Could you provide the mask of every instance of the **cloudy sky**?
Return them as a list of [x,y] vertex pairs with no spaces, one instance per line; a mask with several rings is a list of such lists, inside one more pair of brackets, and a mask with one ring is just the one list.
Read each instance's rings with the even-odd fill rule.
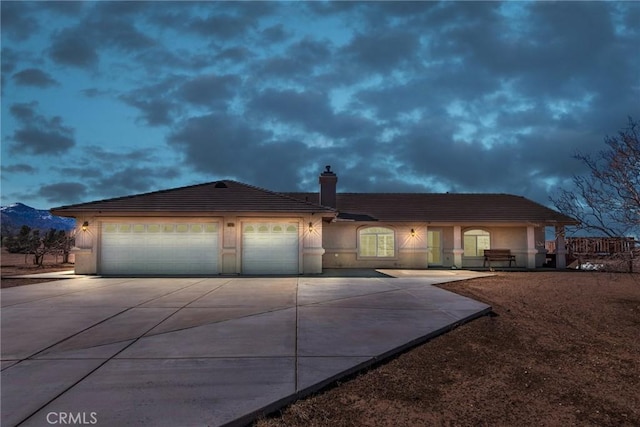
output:
[[444,2],[310,2],[2,2],[2,118],[2,205],[18,201],[40,208],[157,190],[226,178],[281,191],[316,191],[318,174],[329,163],[339,175],[339,191],[502,192],[520,194],[545,204],[558,186],[568,186],[571,175],[582,172],[581,164],[570,157],[577,151],[594,152],[604,148],[603,138],[625,127],[629,115],[640,119],[640,2]]

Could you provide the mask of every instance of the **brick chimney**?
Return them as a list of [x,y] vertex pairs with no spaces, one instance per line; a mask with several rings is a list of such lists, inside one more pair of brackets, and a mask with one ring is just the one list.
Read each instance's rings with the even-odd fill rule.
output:
[[335,173],[331,171],[331,165],[326,165],[326,171],[322,172],[319,177],[320,191],[320,196],[319,200],[321,205],[336,208],[336,186],[338,178]]

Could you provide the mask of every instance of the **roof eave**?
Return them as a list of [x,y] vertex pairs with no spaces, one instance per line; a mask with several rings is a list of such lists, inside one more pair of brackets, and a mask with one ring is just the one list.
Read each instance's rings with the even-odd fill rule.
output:
[[267,210],[263,211],[253,210],[232,209],[224,210],[161,210],[125,210],[93,209],[68,209],[53,208],[48,211],[53,215],[64,217],[75,218],[79,216],[99,216],[103,217],[114,216],[122,217],[127,216],[152,216],[156,217],[167,216],[190,216],[220,214],[239,213],[252,213],[264,215],[275,214],[288,214],[293,215],[308,214],[315,215],[319,214],[323,217],[335,217],[338,212],[330,210],[301,210],[297,211],[291,210]]

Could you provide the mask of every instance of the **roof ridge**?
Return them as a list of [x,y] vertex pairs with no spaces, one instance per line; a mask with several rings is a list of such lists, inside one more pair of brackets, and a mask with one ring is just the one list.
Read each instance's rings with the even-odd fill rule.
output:
[[267,189],[253,185],[240,182],[232,180],[226,180],[232,182],[251,188],[255,189],[275,195],[276,195],[285,199],[301,203],[304,203],[310,206],[317,207],[333,211],[337,211],[336,209],[326,206],[318,204],[305,200],[298,199],[294,197],[289,196],[283,193]]
[[[507,193],[499,193],[463,192],[337,192],[336,195],[467,195],[490,196],[499,195],[503,196],[507,196],[520,197],[524,198],[524,196],[515,194]],[[286,192],[289,193],[306,193],[317,194],[312,192]]]
[[[337,195],[343,194],[352,195],[356,194],[361,195],[430,195],[484,195],[504,195],[520,197],[525,197],[520,195],[509,193],[495,193],[473,192],[336,192]],[[317,194],[317,192],[309,191],[287,191],[283,194]]]
[[143,196],[147,196],[155,194],[165,193],[174,191],[181,190],[214,184],[218,182],[225,181],[222,180],[213,181],[204,183],[193,184],[184,186],[166,189],[152,191],[144,193],[132,194],[123,196],[119,196],[91,201],[59,206],[49,210],[58,209],[62,209],[71,208],[82,205],[88,205],[106,202],[128,199]]
[[222,180],[211,181],[203,183],[194,184],[172,188],[122,196],[108,198],[81,203],[60,206],[48,209],[50,210],[71,209],[81,206],[93,205],[101,203],[118,201],[154,195],[159,194],[163,194],[188,189],[214,185],[220,182],[236,184],[240,186],[276,196],[286,200],[292,201],[298,203],[302,203],[315,208],[333,212],[337,212],[336,209],[296,198],[277,192],[253,185],[230,179],[220,179]]

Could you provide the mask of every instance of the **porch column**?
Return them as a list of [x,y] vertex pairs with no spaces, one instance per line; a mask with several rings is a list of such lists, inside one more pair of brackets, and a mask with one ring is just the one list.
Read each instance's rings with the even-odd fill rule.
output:
[[531,226],[527,226],[527,268],[532,269],[536,269],[536,255],[538,251],[536,248],[535,235],[535,230],[534,226],[529,225]]
[[566,269],[566,255],[565,234],[565,230],[564,226],[555,226],[556,246],[556,269]]
[[453,246],[454,266],[458,268],[462,268],[462,257],[464,250],[462,247],[462,239],[461,226],[454,226],[453,231]]
[[429,235],[428,226],[427,224],[424,228],[424,245],[426,248],[426,259],[424,264],[426,267],[424,268],[429,268],[429,261],[432,248],[431,247],[429,241]]

